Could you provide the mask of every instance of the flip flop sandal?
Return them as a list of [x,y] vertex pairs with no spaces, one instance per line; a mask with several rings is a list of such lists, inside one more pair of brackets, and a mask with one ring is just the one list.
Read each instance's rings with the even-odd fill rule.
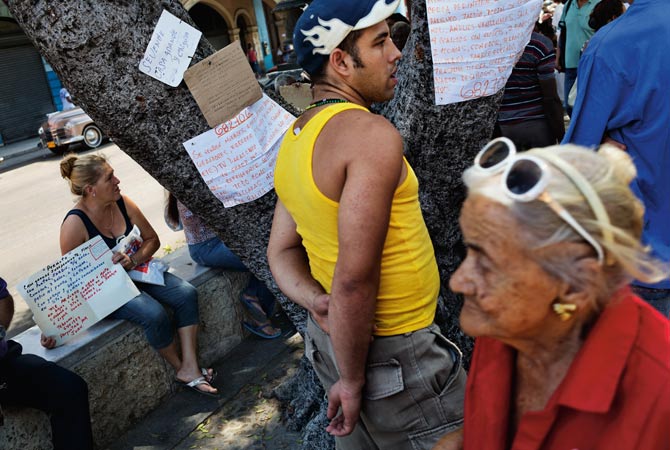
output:
[[268,317],[260,304],[258,299],[249,295],[242,293],[239,299],[242,304],[245,308],[249,314],[255,321],[263,323],[268,321]]
[[256,325],[243,321],[242,324],[244,328],[255,335],[265,339],[273,339],[277,338],[281,336],[281,330],[277,330],[274,334],[268,334],[263,331],[264,328],[271,325],[269,321],[267,321],[259,325]]
[[198,393],[209,397],[218,398],[220,394],[216,393],[212,393],[198,389],[198,385],[199,386],[204,384],[212,387],[210,383],[206,381],[205,376],[199,377],[189,382],[187,382],[177,379],[176,381],[180,386],[188,388]]
[[201,373],[207,382],[210,383],[215,379],[217,375],[217,371],[213,368],[211,368],[212,370],[211,376],[210,373],[209,375],[208,368],[203,367],[200,369]]

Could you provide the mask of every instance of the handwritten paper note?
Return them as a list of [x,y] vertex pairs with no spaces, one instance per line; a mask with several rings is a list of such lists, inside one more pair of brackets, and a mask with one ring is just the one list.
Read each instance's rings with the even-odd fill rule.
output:
[[188,141],[183,144],[210,190],[228,207],[255,200],[273,188],[274,168],[277,154],[283,135],[295,118],[267,96],[263,95],[262,99],[240,112],[230,120]]
[[538,20],[543,0],[427,0],[427,7],[434,75],[435,101],[437,105],[461,102],[494,94],[504,87],[516,62],[529,41],[534,24]]
[[36,323],[45,335],[55,337],[58,346],[66,342],[108,315],[140,293],[121,266],[112,263],[112,253],[101,237],[97,236],[64,255],[58,260],[34,274],[17,286],[19,291],[32,311]]
[[210,127],[214,127],[231,119],[240,111],[261,99],[262,91],[243,52],[239,42],[234,42],[188,69],[183,77]]
[[140,71],[169,85],[175,87],[181,82],[195,52],[202,33],[168,12],[164,10],[161,15],[152,35],[151,39],[139,66]]

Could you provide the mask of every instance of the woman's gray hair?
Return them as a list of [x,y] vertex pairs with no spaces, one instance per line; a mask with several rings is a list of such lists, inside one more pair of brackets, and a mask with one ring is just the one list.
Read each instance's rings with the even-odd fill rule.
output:
[[[600,198],[609,216],[610,224],[603,224],[597,220],[588,202],[572,181],[550,163],[551,177],[546,191],[572,215],[603,248],[608,258],[603,264],[603,279],[599,288],[598,303],[607,300],[615,290],[635,279],[649,283],[660,281],[668,275],[668,269],[650,255],[650,248],[642,246],[640,239],[644,224],[644,207],[628,186],[636,175],[636,169],[628,154],[612,146],[601,146],[598,152],[574,145],[563,145],[529,150],[527,154],[542,158],[543,154],[549,153],[559,157],[570,164],[586,178]],[[493,176],[471,167],[463,175],[469,194],[483,195],[506,206],[523,229],[521,230],[528,242],[528,248],[535,250],[562,242],[580,242],[584,239],[568,225],[542,201],[516,202],[506,195],[501,185],[500,174]],[[568,260],[564,257],[552,257],[550,252],[536,252],[535,259],[548,273],[579,288],[595,281],[585,279],[586,275],[572,259]],[[603,230],[606,226],[612,232],[613,240],[603,239]]]

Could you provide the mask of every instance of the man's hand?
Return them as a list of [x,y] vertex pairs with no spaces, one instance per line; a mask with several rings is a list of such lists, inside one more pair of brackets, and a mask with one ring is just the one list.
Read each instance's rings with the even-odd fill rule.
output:
[[459,450],[463,448],[463,429],[461,428],[446,435],[441,438],[440,441],[436,443],[432,450]]
[[[328,394],[328,398],[329,402],[327,412],[327,417],[332,420],[325,430],[333,436],[341,437],[349,435],[354,429],[358,421],[361,405],[362,386],[358,387],[347,386],[342,380],[338,380],[331,388]],[[338,416],[338,409],[343,409]]]
[[47,349],[51,349],[55,347],[56,346],[56,342],[55,338],[46,336],[42,334],[41,333],[40,344]]
[[330,298],[330,294],[323,293],[317,295],[312,299],[310,311],[312,317],[317,323],[322,330],[327,334],[329,333],[328,316],[328,310]]

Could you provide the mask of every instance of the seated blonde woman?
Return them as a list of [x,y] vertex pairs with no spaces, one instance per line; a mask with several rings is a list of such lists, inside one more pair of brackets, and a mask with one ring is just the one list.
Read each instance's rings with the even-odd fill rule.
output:
[[[142,246],[131,256],[121,252],[114,253],[112,260],[128,271],[150,259],[160,246],[158,235],[135,203],[127,197],[121,194],[120,183],[112,168],[103,157],[93,154],[79,156],[71,154],[65,157],[60,164],[61,176],[69,180],[71,192],[78,197],[76,205],[66,215],[60,230],[60,247],[63,255],[92,238],[99,235],[111,249],[137,225],[143,240]],[[109,318],[128,320],[142,326],[150,344],[175,370],[178,383],[201,394],[218,397],[218,390],[211,385],[214,374],[212,369],[199,368],[196,355],[199,315],[196,290],[192,285],[172,274],[165,272],[165,286],[136,282],[141,294],[112,313]],[[174,319],[180,339],[180,350],[175,339],[173,326],[163,305],[169,306],[174,313]],[[52,347],[55,343],[51,338],[43,338],[43,346]]]
[[562,450],[579,449],[600,450],[670,449],[670,328],[668,320],[633,294],[627,284],[634,278],[651,282],[664,278],[667,274],[639,243],[643,224],[643,207],[628,187],[636,172],[628,154],[608,146],[597,152],[574,146],[555,146],[516,154],[511,141],[501,138],[487,145],[463,176],[468,189],[460,220],[468,255],[450,280],[450,288],[465,297],[460,322],[464,332],[477,338],[465,397],[464,448],[481,450],[530,449]]

